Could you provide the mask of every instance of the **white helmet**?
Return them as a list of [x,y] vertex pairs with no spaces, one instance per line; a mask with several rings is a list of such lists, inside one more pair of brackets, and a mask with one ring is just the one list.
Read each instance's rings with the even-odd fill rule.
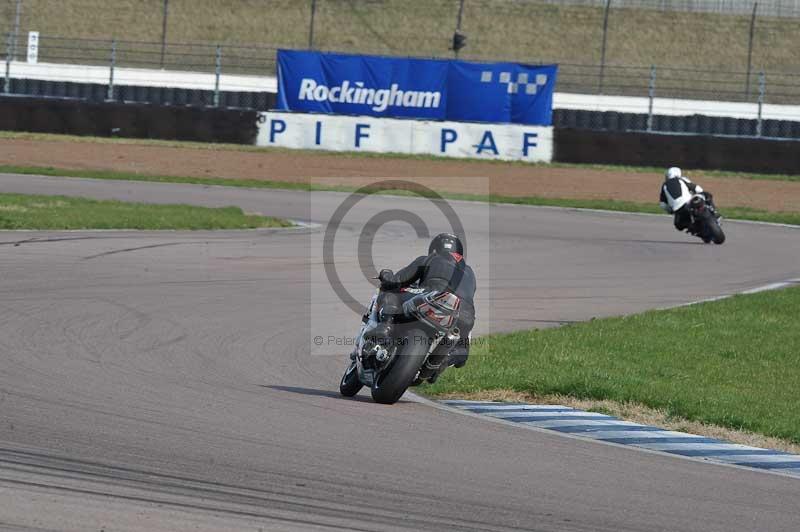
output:
[[665,180],[671,179],[674,178],[681,178],[682,176],[682,172],[680,168],[676,167],[670,167],[665,173]]

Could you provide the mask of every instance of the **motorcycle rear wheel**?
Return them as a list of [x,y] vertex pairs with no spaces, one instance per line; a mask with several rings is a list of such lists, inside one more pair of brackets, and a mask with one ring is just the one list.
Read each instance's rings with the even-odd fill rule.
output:
[[419,329],[411,329],[406,336],[407,343],[399,349],[389,368],[376,377],[371,388],[371,394],[374,401],[383,404],[392,404],[398,401],[415,379],[428,354],[428,343],[420,340],[429,337],[426,333]]

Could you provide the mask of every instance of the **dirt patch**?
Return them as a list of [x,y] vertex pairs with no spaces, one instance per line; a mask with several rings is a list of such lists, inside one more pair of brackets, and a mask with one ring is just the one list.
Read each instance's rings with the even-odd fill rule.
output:
[[662,428],[668,430],[683,432],[755,447],[780,450],[800,455],[800,445],[783,439],[682,419],[677,419],[660,410],[633,403],[623,403],[607,400],[589,400],[560,395],[544,395],[540,396],[508,390],[492,390],[467,394],[449,394],[436,397],[440,399],[462,399],[480,401],[494,401],[560,405],[582,410],[600,412],[628,421]]
[[[661,174],[584,168],[570,168],[468,161],[365,157],[341,154],[223,149],[214,150],[191,147],[176,147],[117,142],[56,141],[20,139],[0,139],[0,164],[91,170],[106,170],[158,175],[265,180],[358,186],[369,184],[380,178],[411,178],[442,192],[481,194],[489,193],[506,196],[530,196],[577,199],[610,199],[657,203]],[[738,178],[704,177],[697,181],[713,192],[720,207],[742,206],[772,211],[800,212],[800,182],[753,180]]]

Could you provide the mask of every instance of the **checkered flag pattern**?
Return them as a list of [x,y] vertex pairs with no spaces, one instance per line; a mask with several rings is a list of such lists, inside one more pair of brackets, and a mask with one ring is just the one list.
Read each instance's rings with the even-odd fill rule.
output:
[[[535,95],[540,87],[546,85],[548,79],[546,74],[537,74],[532,81],[528,73],[521,73],[517,74],[516,80],[512,80],[512,72],[499,72],[496,82],[507,85],[507,92],[510,94],[516,94],[522,92],[528,95]],[[490,83],[495,81],[494,71],[483,71],[481,74],[481,83]]]

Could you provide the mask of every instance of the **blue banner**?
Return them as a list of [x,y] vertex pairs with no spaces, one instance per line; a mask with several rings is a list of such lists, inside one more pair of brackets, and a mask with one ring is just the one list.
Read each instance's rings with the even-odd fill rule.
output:
[[513,63],[476,63],[452,60],[397,58],[302,51],[278,50],[278,109],[288,111],[409,118],[471,122],[512,123],[543,125],[552,125],[552,98],[557,72],[557,65],[532,66]]

